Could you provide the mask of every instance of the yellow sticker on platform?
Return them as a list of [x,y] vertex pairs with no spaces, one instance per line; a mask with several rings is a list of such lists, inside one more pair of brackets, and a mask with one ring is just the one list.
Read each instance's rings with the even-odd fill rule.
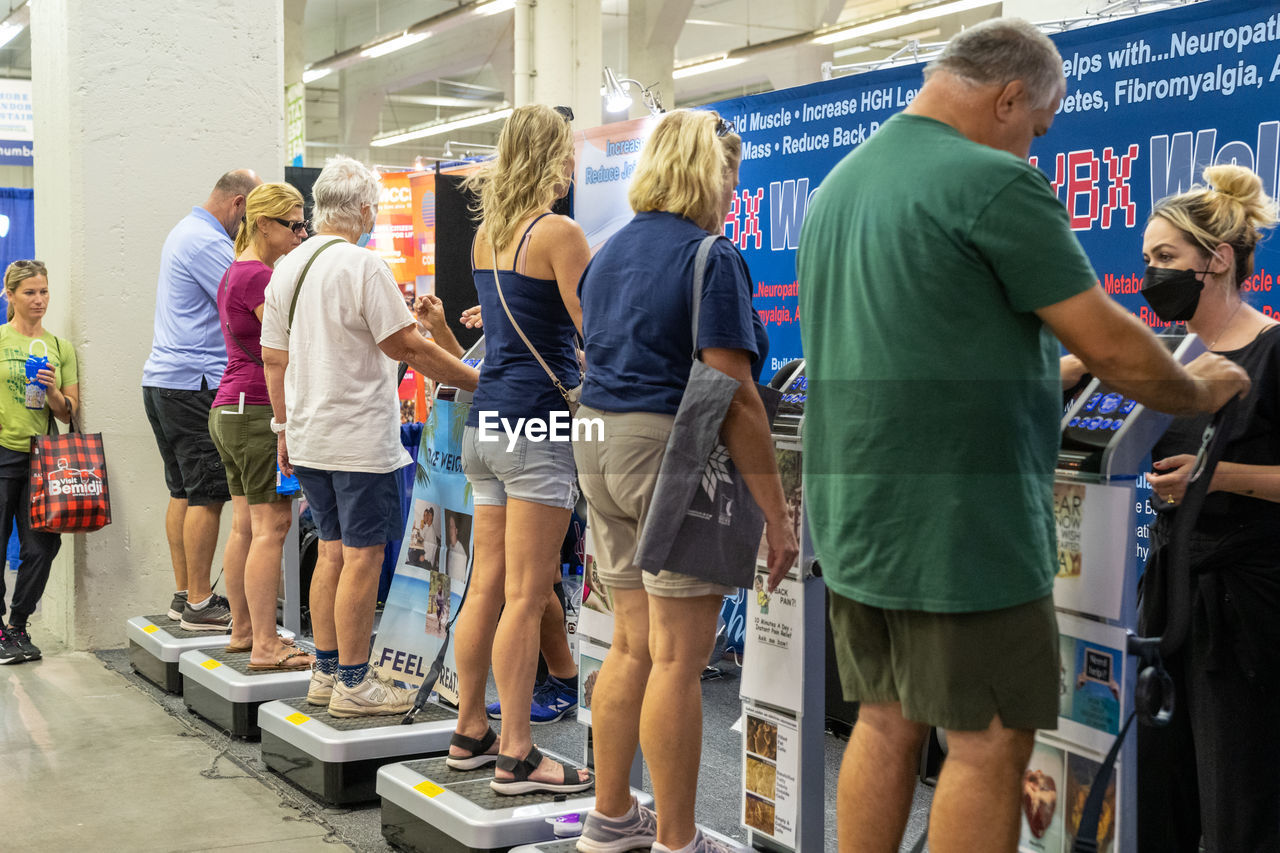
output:
[[221,666],[221,662],[216,660],[210,659],[205,661],[200,665],[207,669],[211,670],[215,669]]
[[153,624],[149,624],[142,628],[144,633],[151,634],[156,632],[159,630],[158,626]]
[[296,712],[286,717],[285,720],[296,725],[300,725],[305,722],[311,719],[309,716],[300,712]]
[[442,793],[444,789],[428,779],[424,781],[415,786],[414,789],[428,798],[433,798]]

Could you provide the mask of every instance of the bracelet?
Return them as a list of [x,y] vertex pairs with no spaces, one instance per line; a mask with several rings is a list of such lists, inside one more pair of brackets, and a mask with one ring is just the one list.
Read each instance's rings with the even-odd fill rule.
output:
[[285,423],[278,423],[273,417],[270,422],[270,428],[273,433],[278,434],[282,434],[285,432],[287,424]]

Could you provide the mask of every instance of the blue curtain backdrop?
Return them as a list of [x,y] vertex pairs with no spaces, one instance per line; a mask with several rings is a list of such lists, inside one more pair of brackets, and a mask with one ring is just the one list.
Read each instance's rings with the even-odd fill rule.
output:
[[[0,188],[0,269],[6,268],[11,262],[21,259],[30,259],[34,257],[34,209],[33,190],[20,188]],[[7,300],[0,290],[0,308],[7,313]]]
[[[34,202],[32,189],[12,188],[0,188],[0,269],[6,268],[13,260],[34,258]],[[16,569],[18,562],[18,547],[15,530],[7,537],[6,557],[12,569]],[[7,300],[0,289],[0,311],[7,313]]]

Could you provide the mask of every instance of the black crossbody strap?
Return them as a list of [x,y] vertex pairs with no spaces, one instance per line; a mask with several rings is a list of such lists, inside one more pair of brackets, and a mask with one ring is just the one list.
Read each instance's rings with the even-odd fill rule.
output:
[[293,295],[290,307],[286,332],[290,334],[298,300],[303,282],[312,265],[322,252],[339,242],[345,242],[342,238],[338,238],[320,247],[316,251],[308,261],[299,276]]

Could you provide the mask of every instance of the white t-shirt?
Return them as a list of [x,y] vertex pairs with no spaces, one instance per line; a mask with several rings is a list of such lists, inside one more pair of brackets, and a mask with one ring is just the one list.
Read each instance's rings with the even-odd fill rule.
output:
[[[266,291],[261,340],[262,346],[289,351],[289,363],[285,375],[285,401],[289,457],[294,464],[323,470],[384,473],[396,470],[413,461],[400,442],[400,412],[396,386],[396,363],[382,353],[377,344],[394,333],[416,322],[384,261],[372,252],[328,234],[311,237],[278,262]],[[317,258],[303,281],[290,334],[289,311],[298,277],[316,251],[334,240],[340,241]]]

